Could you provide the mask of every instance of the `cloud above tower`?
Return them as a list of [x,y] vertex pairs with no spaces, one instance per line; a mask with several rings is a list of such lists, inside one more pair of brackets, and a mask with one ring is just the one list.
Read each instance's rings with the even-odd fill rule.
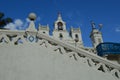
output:
[[[14,23],[10,23],[3,27],[11,30],[25,30],[27,28],[30,21],[30,19],[28,18],[24,19],[26,20],[16,19],[12,22]],[[39,22],[41,18],[38,16],[35,22]]]
[[120,27],[117,27],[116,30],[116,32],[120,32]]
[[15,20],[13,21],[15,22],[7,24],[5,27],[6,28],[12,30],[22,29],[23,24],[24,24],[22,20],[21,19],[17,19]]

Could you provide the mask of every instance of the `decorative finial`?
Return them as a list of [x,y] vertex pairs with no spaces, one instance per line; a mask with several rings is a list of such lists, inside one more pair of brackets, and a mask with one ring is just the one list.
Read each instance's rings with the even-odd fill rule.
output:
[[95,24],[93,20],[91,22],[92,29],[95,29]]
[[30,13],[28,17],[31,21],[34,21],[36,18],[36,14],[34,13]]
[[99,25],[99,30],[101,30],[103,26],[103,24],[99,24],[98,27]]
[[30,13],[28,17],[30,20],[29,27],[25,30],[28,31],[37,31],[37,29],[35,27],[35,23],[34,22],[36,18],[36,14],[34,13]]
[[61,20],[62,19],[61,14],[62,13],[58,12],[58,19]]

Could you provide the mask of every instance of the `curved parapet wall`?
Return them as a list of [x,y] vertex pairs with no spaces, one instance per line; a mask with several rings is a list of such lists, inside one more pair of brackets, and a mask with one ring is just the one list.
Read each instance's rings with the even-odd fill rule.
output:
[[[1,40],[0,45],[0,80],[81,80],[119,80],[120,78],[120,69],[119,65],[115,64],[112,63],[104,59],[103,59],[98,56],[92,55],[92,54],[81,49],[76,48],[70,45],[60,41],[56,40],[52,38],[47,35],[35,32],[28,32],[20,31],[16,33],[16,31],[1,31],[0,40]],[[29,36],[33,36],[35,41],[29,41]]]

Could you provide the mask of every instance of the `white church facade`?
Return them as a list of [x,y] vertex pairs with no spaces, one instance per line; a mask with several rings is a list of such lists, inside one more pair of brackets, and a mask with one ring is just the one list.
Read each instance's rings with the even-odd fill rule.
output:
[[120,80],[120,63],[119,65],[117,61],[111,61],[106,58],[98,56],[96,50],[96,46],[103,42],[102,35],[102,34],[99,30],[95,28],[95,24],[93,22],[92,25],[92,30],[90,34],[90,39],[91,37],[93,47],[89,48],[84,46],[84,44],[82,38],[82,34],[80,28],[73,28],[72,26],[70,32],[67,31],[65,21],[63,21],[61,14],[58,14],[58,17],[54,24],[54,29],[51,37],[49,34],[49,29],[50,31],[49,25],[43,26],[44,25],[39,25],[38,30],[34,27],[36,26],[34,22],[36,18],[36,16],[34,13],[30,13],[29,16],[30,22],[28,28],[25,30],[16,30],[14,31],[10,30],[6,30],[0,29],[0,80]]
[[[87,50],[92,51],[94,47],[95,48],[98,44],[103,42],[102,35],[102,34],[98,29],[94,28],[92,28],[92,30],[90,36],[90,37],[92,41],[92,42],[93,48],[88,48],[84,46],[84,42],[83,44],[81,29],[79,28],[75,28],[71,27],[70,32],[67,31],[66,26],[66,22],[64,22],[60,13],[59,12],[57,20],[54,22],[54,29],[52,33],[53,38],[61,40],[67,42],[69,44],[75,45],[76,46]],[[38,31],[43,33],[49,35],[49,30],[50,32],[49,27],[48,25],[45,26],[39,25],[39,30]],[[95,27],[94,23],[92,26],[92,27],[94,26]]]

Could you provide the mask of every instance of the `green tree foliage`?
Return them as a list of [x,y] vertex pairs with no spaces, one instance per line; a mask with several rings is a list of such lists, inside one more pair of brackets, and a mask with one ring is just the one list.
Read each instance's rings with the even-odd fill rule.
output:
[[10,18],[9,17],[5,18],[4,17],[4,13],[0,12],[0,28],[5,28],[3,27],[9,23],[13,22],[14,21]]

